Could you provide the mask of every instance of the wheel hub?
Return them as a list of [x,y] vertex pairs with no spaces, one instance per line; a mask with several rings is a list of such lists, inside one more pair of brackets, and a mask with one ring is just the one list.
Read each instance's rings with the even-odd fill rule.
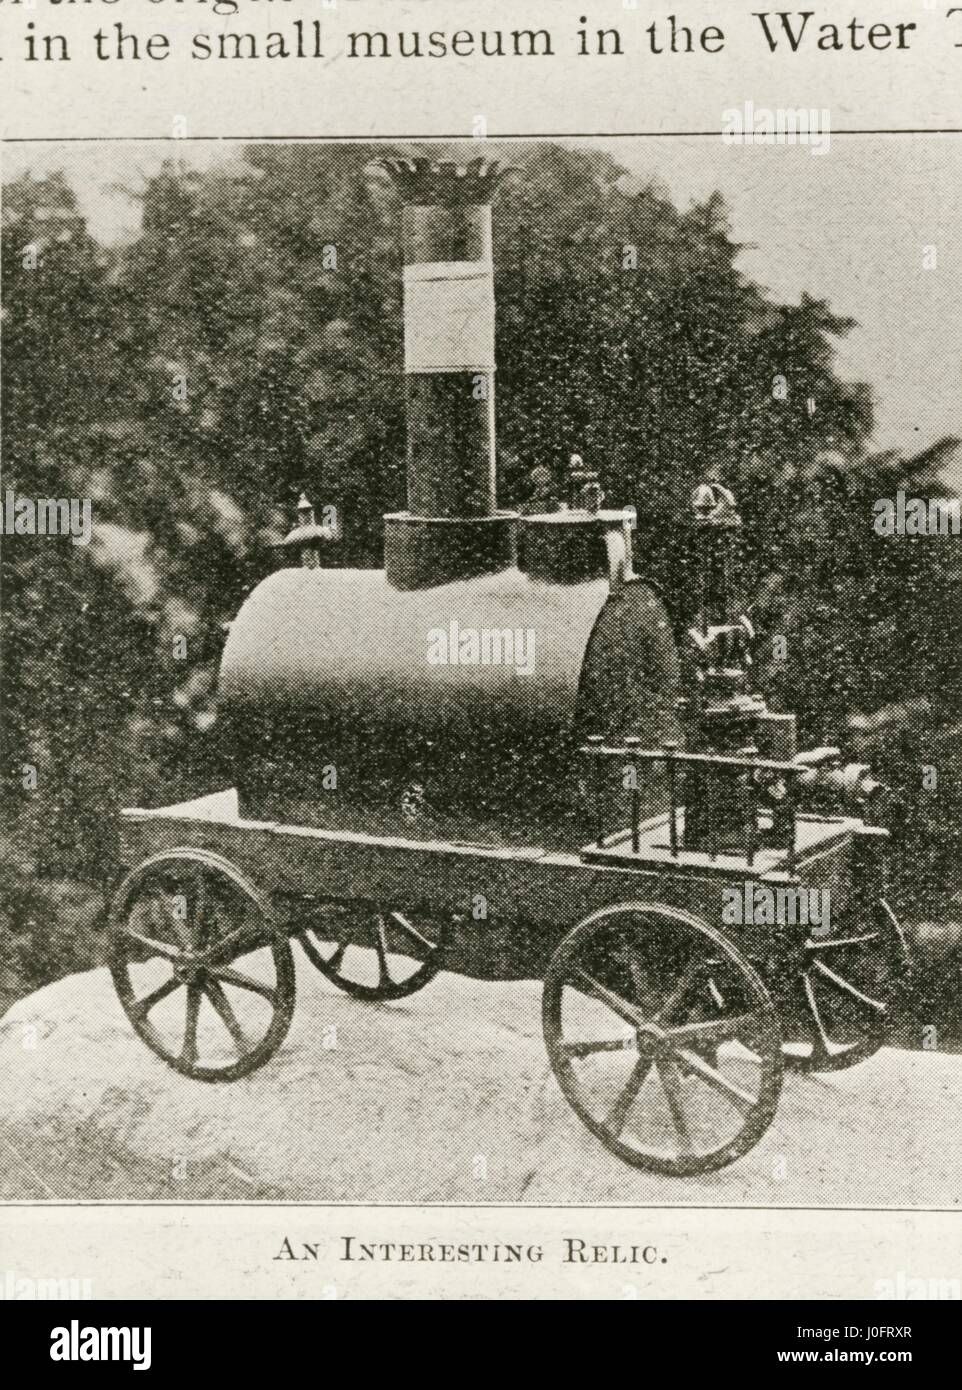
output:
[[636,1034],[639,1052],[655,1056],[661,1056],[670,1050],[670,1041],[667,1032],[651,1022],[637,1025]]
[[189,985],[198,983],[204,972],[203,966],[198,962],[187,957],[173,962],[173,972],[175,976],[181,983]]

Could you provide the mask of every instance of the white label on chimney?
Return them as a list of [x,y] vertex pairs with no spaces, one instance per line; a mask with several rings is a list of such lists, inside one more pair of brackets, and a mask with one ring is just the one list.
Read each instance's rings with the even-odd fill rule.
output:
[[489,261],[471,261],[422,263],[405,267],[404,282],[405,371],[410,372],[486,371],[495,369],[493,267]]

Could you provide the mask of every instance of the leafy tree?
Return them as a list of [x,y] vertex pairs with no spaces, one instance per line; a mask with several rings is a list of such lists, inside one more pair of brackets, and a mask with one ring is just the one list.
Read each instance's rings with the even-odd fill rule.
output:
[[122,461],[116,456],[112,422],[130,407],[129,336],[125,329],[123,295],[112,282],[110,257],[90,239],[65,179],[23,180],[3,190],[3,388],[4,488],[20,497],[96,498],[97,520],[107,528],[89,549],[61,537],[3,539],[4,636],[2,686],[6,765],[42,869],[88,871],[110,843],[102,807],[112,778],[111,761],[143,702],[136,695],[151,672],[152,658],[120,567],[108,564],[115,489],[123,489]]

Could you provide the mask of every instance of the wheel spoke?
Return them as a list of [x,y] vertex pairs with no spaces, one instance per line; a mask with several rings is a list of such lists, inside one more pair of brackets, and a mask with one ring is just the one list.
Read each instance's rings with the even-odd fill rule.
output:
[[832,1046],[824,1025],[814,992],[810,974],[806,971],[802,976],[803,989],[810,1013],[814,1022],[817,1032],[817,1040],[812,1043],[813,1058],[830,1058],[832,1054]]
[[327,959],[326,963],[334,972],[339,972],[345,956],[347,947],[347,943],[341,940],[332,955]]
[[157,1004],[181,987],[183,982],[177,975],[173,975],[151,993],[133,1004],[132,1007],[139,1017],[144,1017]]
[[[173,928],[171,913],[159,888],[151,886],[145,893],[139,903],[131,905],[131,910],[128,914],[128,927],[135,919],[134,906],[143,910],[136,914],[143,922],[145,933],[154,939],[165,940],[170,944],[182,945],[180,938]],[[132,930],[140,930],[140,925],[135,925]]]
[[684,1110],[681,1077],[677,1063],[669,1056],[661,1056],[655,1062],[668,1103],[674,1125],[678,1135],[680,1147],[683,1153],[690,1154],[695,1151]]
[[659,1024],[670,1017],[674,1010],[678,1007],[704,967],[704,962],[695,958],[688,964],[670,996],[665,1002],[653,1021]]
[[227,967],[215,967],[209,973],[221,982],[258,994],[273,1004],[276,1003],[277,995],[276,988],[234,969]]
[[634,1050],[638,1046],[635,1036],[630,1036],[625,1038],[590,1041],[559,1042],[557,1049],[560,1056],[567,1058],[581,1058],[598,1053]]
[[125,938],[151,950],[156,955],[160,955],[172,961],[179,961],[183,959],[183,952],[180,947],[147,936],[136,931],[128,925],[121,928],[120,932]]
[[880,939],[878,932],[867,934],[829,939],[807,939],[805,943],[805,949],[811,951],[822,951],[869,944]]
[[215,979],[208,977],[203,987],[212,1005],[222,1020],[241,1056],[250,1050],[250,1045],[219,982]]
[[[182,948],[191,949],[194,944],[188,921],[179,917],[168,900],[168,896],[161,888],[157,888],[152,891],[151,898],[160,907],[163,919],[166,924],[173,932]],[[186,902],[186,895],[180,893],[171,896],[182,896]]]
[[645,973],[641,962],[636,951],[630,942],[624,941],[619,954],[627,964],[638,1002],[644,1012],[645,1017],[649,1018],[653,1016],[660,1002],[652,993],[649,980]]
[[678,1055],[690,1071],[694,1073],[709,1086],[728,1099],[741,1113],[746,1114],[756,1106],[756,1098],[736,1085],[696,1053],[686,1048],[678,1050]]
[[628,1001],[596,980],[582,969],[576,967],[573,973],[588,993],[605,1004],[621,1017],[636,1027],[645,1025],[646,1021],[641,1012]]
[[[232,960],[268,944],[262,933],[253,934],[250,927],[245,925],[235,930],[221,940],[208,947],[195,958],[198,964],[210,967],[221,964],[227,958]],[[249,943],[245,952],[237,949],[245,940]]]
[[392,922],[409,937],[418,943],[425,949],[431,952],[437,951],[437,943],[432,942],[420,932],[399,911],[392,911],[389,915]]
[[202,997],[202,992],[199,986],[192,984],[187,987],[186,1019],[184,1039],[180,1059],[185,1065],[192,1066],[196,1064],[198,1055],[197,1042],[198,1021]]
[[378,961],[379,979],[381,985],[393,983],[388,964],[387,955],[387,945],[385,925],[383,917],[379,914],[375,918],[374,931],[374,943]]
[[763,1019],[757,1014],[743,1014],[667,1028],[666,1032],[676,1047],[684,1043],[715,1044],[733,1040],[743,1041],[742,1035],[756,1041],[763,1025]]
[[884,1014],[888,1011],[886,1004],[865,994],[854,985],[833,971],[823,961],[817,960],[812,963],[812,969],[816,971],[839,991],[845,993],[879,1014]]
[[652,1059],[647,1055],[640,1055],[633,1068],[628,1080],[608,1114],[603,1122],[604,1126],[616,1138],[621,1135],[630,1110],[638,1095],[651,1069]]
[[197,948],[204,947],[208,935],[206,922],[207,908],[207,889],[205,872],[199,865],[193,876],[194,888],[194,899],[190,925],[192,945]]

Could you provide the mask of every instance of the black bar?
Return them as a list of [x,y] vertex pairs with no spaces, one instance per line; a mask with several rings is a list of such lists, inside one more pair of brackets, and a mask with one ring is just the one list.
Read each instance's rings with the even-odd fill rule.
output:
[[[749,867],[753,865],[757,849],[758,815],[758,803],[757,786],[755,770],[751,768],[748,773],[749,803],[749,818],[747,826],[746,843],[746,860]],[[754,757],[757,753],[757,748],[752,747],[745,750],[746,757]]]
[[672,741],[666,741],[664,746],[669,795],[669,829],[670,847],[672,856],[677,859],[678,855],[677,796],[677,753],[678,745]]
[[789,873],[794,873],[796,864],[797,814],[795,787],[790,780],[786,786],[786,818],[788,833],[787,858],[786,862]]
[[[695,753],[681,751],[674,754],[675,759],[680,763],[744,769],[748,767],[797,777],[811,769],[793,762],[756,758],[752,759],[738,756]],[[626,757],[630,754],[627,748],[600,744],[591,748],[583,747],[582,752],[596,754],[602,757]],[[666,756],[664,750],[641,749],[631,754],[636,760],[650,762],[665,761]]]
[[592,787],[595,804],[595,810],[597,834],[596,844],[598,848],[604,847],[605,840],[603,807],[602,802],[602,784],[601,780],[602,768],[601,752],[603,739],[601,735],[589,735],[586,751],[592,758]]
[[[284,1347],[284,1379],[292,1384],[317,1374],[317,1340],[304,1335],[306,1316],[325,1316],[320,1285],[309,1264],[298,1267],[284,1285],[277,1279],[277,1298],[251,1302],[211,1301],[17,1301],[4,1329],[24,1384],[51,1383],[109,1383],[114,1375],[126,1384],[176,1384],[208,1378],[224,1385],[241,1379],[277,1381],[277,1348]],[[777,1384],[797,1384],[779,1377],[783,1367],[807,1362],[830,1372],[840,1360],[871,1369],[866,1380],[895,1363],[885,1384],[901,1384],[899,1371],[923,1370],[939,1380],[956,1344],[958,1301],[875,1301],[876,1270],[867,1263],[847,1281],[867,1290],[865,1298],[741,1301],[684,1296],[676,1301],[656,1278],[662,1264],[625,1266],[604,1283],[595,1266],[566,1263],[564,1242],[547,1236],[534,1218],[541,1213],[506,1210],[508,1237],[543,1251],[543,1267],[551,1271],[553,1288],[546,1297],[576,1302],[585,1283],[598,1298],[610,1297],[615,1278],[635,1284],[637,1299],[666,1340],[683,1347],[685,1369],[717,1373],[719,1347],[730,1344],[733,1325],[753,1323],[751,1334],[737,1341],[738,1370],[756,1369]],[[521,1301],[535,1282],[530,1265],[508,1266],[466,1262],[436,1271],[433,1285],[423,1278],[419,1263],[404,1266],[395,1299],[464,1302],[464,1272],[472,1274],[472,1300]],[[385,1269],[379,1265],[357,1265],[343,1265],[344,1301],[384,1301]],[[128,1331],[130,1359],[77,1360],[81,1335],[110,1328]],[[210,1327],[248,1316],[257,1317],[258,1337],[210,1336]],[[698,1267],[705,1270],[726,1246],[717,1236]],[[372,1364],[390,1374],[387,1347],[376,1348]],[[456,1251],[478,1248],[455,1244]],[[123,1354],[124,1339],[115,1339]],[[697,1212],[687,1222],[697,1225]]]
[[[631,836],[632,852],[637,855],[640,851],[640,793],[637,783],[637,769],[632,765],[633,783],[631,795]],[[641,743],[638,736],[631,735],[626,737],[626,746],[629,750],[627,756],[631,757]]]

